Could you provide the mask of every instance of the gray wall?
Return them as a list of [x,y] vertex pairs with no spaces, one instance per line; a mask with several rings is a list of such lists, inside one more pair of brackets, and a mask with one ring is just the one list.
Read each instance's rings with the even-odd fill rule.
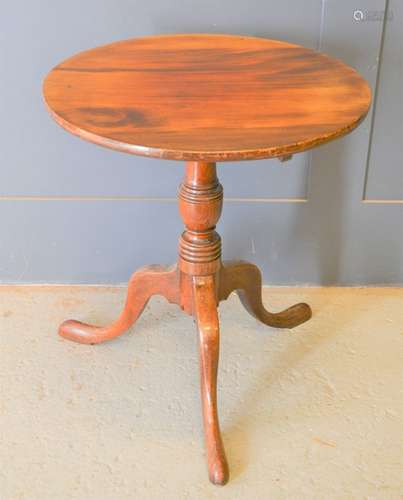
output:
[[[281,39],[319,49],[341,59],[359,70],[369,81],[374,91],[374,105],[365,122],[350,136],[301,155],[282,165],[276,160],[219,165],[219,174],[225,190],[226,199],[219,229],[223,237],[225,258],[248,258],[263,269],[265,283],[364,284],[403,283],[402,52],[402,6],[400,0],[340,0],[146,0],[72,0],[68,2],[13,0],[2,5],[0,21],[0,141],[1,182],[0,187],[0,282],[126,283],[133,269],[148,263],[171,263],[176,259],[177,237],[182,229],[175,198],[183,170],[182,163],[141,158],[113,152],[82,141],[59,128],[46,114],[41,95],[42,79],[51,67],[70,55],[87,48],[130,37],[171,32],[217,32],[247,34]],[[372,11],[383,11],[387,7],[392,19],[382,23]],[[355,21],[352,13],[360,8],[369,19]]]

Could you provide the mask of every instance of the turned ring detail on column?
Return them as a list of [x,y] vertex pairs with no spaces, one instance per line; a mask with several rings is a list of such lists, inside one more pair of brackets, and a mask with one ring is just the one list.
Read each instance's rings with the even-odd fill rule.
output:
[[184,180],[179,189],[179,210],[186,229],[180,237],[179,246],[179,267],[182,272],[193,275],[209,275],[219,271],[221,259],[221,239],[215,228],[221,214],[223,199],[223,189],[217,178],[215,163],[199,162],[188,162],[186,166]]

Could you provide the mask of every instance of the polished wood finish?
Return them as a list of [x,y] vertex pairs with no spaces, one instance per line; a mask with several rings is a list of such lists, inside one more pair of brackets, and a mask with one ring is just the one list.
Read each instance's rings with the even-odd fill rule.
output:
[[58,123],[71,132],[85,139],[110,148],[135,154],[180,160],[225,161],[280,157],[308,149],[348,133],[357,126],[367,113],[370,102],[370,89],[365,80],[351,67],[322,53],[285,42],[252,37],[210,34],[181,34],[132,39],[103,46],[77,54],[58,65],[48,75],[44,83],[44,95],[48,108]]
[[161,295],[195,318],[199,335],[201,396],[209,478],[215,484],[223,485],[228,481],[229,471],[221,437],[217,409],[217,375],[219,356],[219,339],[218,304],[236,290],[246,309],[264,324],[279,328],[292,328],[311,318],[311,308],[302,302],[277,313],[266,311],[262,301],[260,272],[255,265],[242,261],[225,263],[221,262],[221,239],[215,228],[222,211],[223,190],[217,178],[215,161],[240,160],[275,157],[287,162],[293,153],[308,149],[350,132],[366,115],[370,102],[370,91],[367,84],[356,71],[339,61],[312,50],[283,42],[243,36],[198,35],[170,35],[123,41],[81,53],[65,61],[49,73],[44,84],[45,102],[57,122],[71,132],[85,139],[110,148],[135,154],[187,161],[184,178],[179,190],[179,209],[185,228],[179,240],[178,263],[173,267],[149,266],[134,273],[129,282],[126,303],[119,318],[109,326],[95,326],[75,320],[64,321],[59,330],[61,337],[81,343],[94,344],[113,339],[127,330],[138,318],[152,295]]
[[196,319],[199,336],[200,368],[201,394],[209,476],[211,483],[225,485],[229,478],[229,471],[220,432],[217,410],[217,376],[219,353],[219,324],[216,306],[217,301],[215,275],[207,276],[194,276],[193,281],[194,314]]
[[229,472],[221,437],[217,411],[217,374],[219,351],[219,329],[217,307],[220,301],[227,299],[231,292],[236,291],[246,309],[256,318],[269,326],[281,328],[292,328],[308,320],[312,316],[308,304],[297,304],[282,312],[272,313],[266,310],[262,302],[261,289],[262,285],[260,272],[255,265],[241,261],[221,263],[221,240],[215,228],[222,210],[223,191],[216,174],[216,164],[207,162],[187,162],[185,170],[185,175],[179,190],[179,210],[186,228],[179,240],[178,265],[168,268],[160,266],[147,266],[134,273],[129,282],[125,307],[117,321],[106,327],[92,325],[74,320],[67,320],[60,326],[59,333],[63,338],[86,344],[95,344],[113,339],[128,330],[140,315],[152,295],[162,295],[170,302],[178,305],[187,313],[195,317],[199,335],[201,394],[209,476],[212,483],[223,485],[228,481]]

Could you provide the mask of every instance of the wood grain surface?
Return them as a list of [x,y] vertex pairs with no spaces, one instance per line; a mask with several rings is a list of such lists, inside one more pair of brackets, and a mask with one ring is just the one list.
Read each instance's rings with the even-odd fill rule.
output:
[[287,155],[314,147],[348,133],[356,127],[368,112],[371,96],[368,84],[355,70],[340,61],[313,50],[279,41],[243,36],[199,34],[181,34],[139,38],[118,42],[79,53],[55,67],[44,80],[44,95],[48,109],[59,124],[76,135],[106,147],[134,154],[180,160],[226,161],[265,158]]

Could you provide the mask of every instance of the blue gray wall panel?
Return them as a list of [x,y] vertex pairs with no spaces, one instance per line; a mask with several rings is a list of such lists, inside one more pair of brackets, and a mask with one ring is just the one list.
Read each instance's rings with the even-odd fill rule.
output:
[[[265,283],[294,284],[395,284],[403,282],[403,267],[402,62],[402,9],[399,0],[358,0],[353,4],[348,0],[271,0],[171,1],[97,0],[58,2],[43,0],[32,2],[16,0],[3,5],[0,20],[0,108],[1,112],[0,185],[0,283],[124,283],[137,267],[150,263],[171,263],[176,259],[177,239],[182,229],[175,200],[183,169],[181,163],[130,156],[101,148],[72,136],[57,126],[46,113],[41,96],[42,79],[51,67],[77,51],[124,38],[170,32],[217,32],[246,34],[282,39],[324,51],[358,69],[368,80],[374,92],[374,105],[364,123],[350,136],[295,157],[287,163],[270,160],[221,164],[218,171],[225,190],[223,217],[219,224],[226,258],[244,258],[255,262],[263,269]],[[358,9],[368,18],[358,22],[353,18]],[[380,15],[386,8],[390,14],[384,23]]]

